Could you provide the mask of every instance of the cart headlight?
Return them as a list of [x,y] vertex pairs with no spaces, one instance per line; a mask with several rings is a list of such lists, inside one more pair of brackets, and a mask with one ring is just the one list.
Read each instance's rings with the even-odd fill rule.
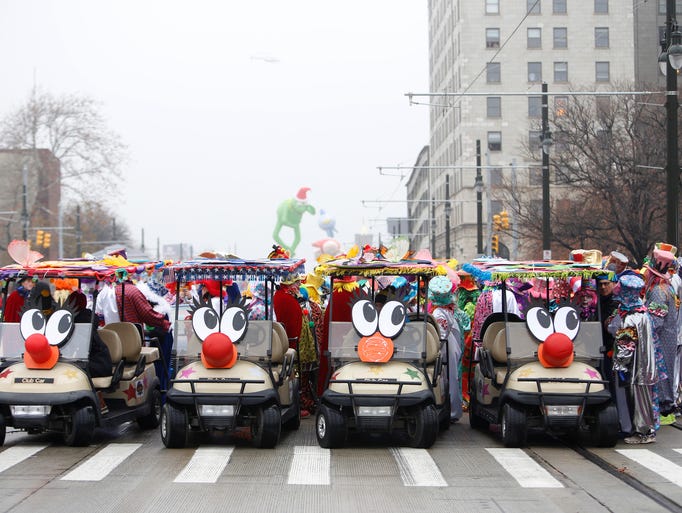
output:
[[12,416],[19,417],[42,416],[46,416],[50,414],[51,409],[51,405],[11,405],[10,408]]
[[373,417],[383,417],[392,415],[393,409],[391,406],[358,406],[357,409],[356,416],[362,417],[366,416]]
[[545,412],[547,416],[579,416],[583,407],[576,405],[549,405],[545,407]]
[[199,412],[201,416],[231,417],[234,416],[234,412],[235,408],[234,405],[199,405]]

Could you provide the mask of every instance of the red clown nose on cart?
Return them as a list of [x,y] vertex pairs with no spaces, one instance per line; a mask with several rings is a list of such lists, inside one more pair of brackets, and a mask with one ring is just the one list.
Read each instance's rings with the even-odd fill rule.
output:
[[203,342],[202,347],[201,358],[202,362],[206,368],[231,368],[235,363],[238,356],[238,352],[231,340],[228,336],[221,332],[217,332],[209,335]]
[[55,346],[50,345],[46,336],[40,333],[36,333],[29,336],[25,341],[25,345],[24,362],[27,368],[36,369],[51,369],[57,363],[59,356],[59,349]]
[[572,340],[566,335],[562,333],[556,332],[548,336],[543,343],[538,346],[538,358],[541,364],[547,368],[560,368],[570,366],[574,358],[574,346]]

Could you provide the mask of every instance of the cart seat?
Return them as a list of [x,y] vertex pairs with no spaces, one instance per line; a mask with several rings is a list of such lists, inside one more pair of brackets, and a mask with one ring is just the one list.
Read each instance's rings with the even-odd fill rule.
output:
[[430,322],[426,322],[426,355],[425,364],[430,365],[434,363],[440,351],[440,341],[437,330]]
[[[490,349],[491,355],[496,362],[505,363],[507,362],[507,355],[506,332],[504,328],[504,323],[500,323],[503,325],[501,330],[498,331],[495,337]],[[488,331],[486,331],[486,335],[483,339],[487,338]]]
[[502,321],[498,321],[490,324],[485,331],[483,336],[482,345],[485,350],[491,351],[494,344],[497,336],[499,332],[504,330],[506,324]]
[[120,339],[122,347],[122,357],[125,362],[125,365],[122,380],[132,380],[135,376],[135,371],[138,365],[142,350],[142,340],[140,332],[134,323],[126,322],[114,322],[106,325],[105,329],[115,331],[118,335]]
[[115,331],[104,329],[98,330],[98,334],[108,349],[112,360],[112,375],[92,378],[92,381],[95,388],[100,389],[104,389],[109,388],[112,384],[113,375],[118,365],[122,358],[122,345],[119,336]]
[[276,321],[272,323],[273,327],[272,340],[272,353],[271,360],[273,377],[275,382],[279,381],[280,374],[282,370],[283,363],[286,359],[292,362],[296,359],[296,353],[295,349],[289,347],[288,337],[282,324]]

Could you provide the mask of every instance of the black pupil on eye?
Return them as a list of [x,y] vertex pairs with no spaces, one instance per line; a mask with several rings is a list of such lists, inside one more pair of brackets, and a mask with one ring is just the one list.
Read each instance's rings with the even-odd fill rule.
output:
[[59,320],[58,327],[58,332],[60,333],[64,333],[68,332],[69,329],[71,324],[69,315],[65,315]]
[[571,311],[567,316],[566,319],[566,325],[568,329],[572,331],[578,327],[579,321],[577,313],[575,311]]
[[394,310],[391,317],[391,321],[393,325],[399,325],[402,321],[404,317],[404,310],[402,306],[397,306]]
[[42,329],[43,325],[43,316],[38,312],[34,312],[31,319],[33,329],[38,330]]
[[238,312],[234,317],[232,322],[234,330],[239,331],[245,326],[246,320],[245,316],[243,312]]
[[545,328],[549,328],[551,325],[551,318],[548,312],[547,312],[543,310],[539,311],[537,319],[541,327]]
[[207,328],[212,329],[216,328],[218,324],[218,317],[216,313],[212,310],[207,310],[204,315],[204,322]]
[[367,322],[372,322],[375,320],[376,316],[376,311],[368,301],[363,307],[363,316]]

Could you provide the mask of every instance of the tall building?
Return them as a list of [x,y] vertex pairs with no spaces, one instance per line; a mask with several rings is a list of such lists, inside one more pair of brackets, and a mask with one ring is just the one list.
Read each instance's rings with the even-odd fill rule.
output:
[[[466,262],[477,255],[476,145],[480,141],[480,170],[483,181],[482,207],[483,253],[490,254],[493,215],[507,208],[496,192],[500,184],[512,181],[525,188],[528,201],[541,204],[542,193],[540,135],[542,105],[541,84],[547,82],[550,113],[554,115],[566,106],[569,97],[560,93],[571,91],[606,91],[620,84],[664,83],[659,76],[657,61],[661,28],[665,23],[665,0],[640,1],[602,0],[428,0],[429,24],[430,93],[454,93],[460,96],[421,96],[418,101],[430,104],[430,138],[427,155],[420,155],[407,187],[408,200],[424,199],[426,183],[433,202],[412,202],[409,218],[432,220],[432,250],[436,256],[452,256]],[[540,258],[542,254],[537,243],[531,246],[513,238],[514,217],[509,219],[513,228],[500,236],[500,253],[515,258]],[[445,183],[449,175],[451,210],[450,248],[445,248]],[[422,238],[423,222],[414,225],[413,239]],[[554,173],[550,171],[550,183],[555,186]],[[557,253],[554,258],[567,256]]]

